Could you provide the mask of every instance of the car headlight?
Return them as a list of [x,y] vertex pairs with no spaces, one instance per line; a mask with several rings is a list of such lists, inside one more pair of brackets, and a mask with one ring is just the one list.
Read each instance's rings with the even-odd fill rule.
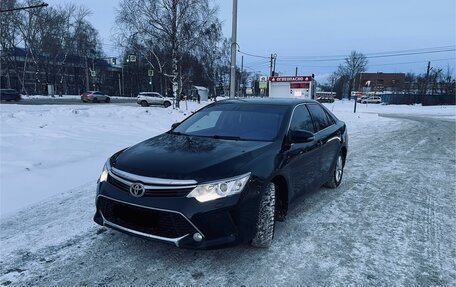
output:
[[105,182],[107,180],[110,168],[110,166],[109,159],[108,159],[104,166],[101,174],[98,180],[98,183]]
[[232,178],[217,181],[203,184],[199,185],[192,190],[187,196],[187,198],[194,198],[200,202],[205,202],[232,195],[240,193],[243,189],[245,185],[250,177],[250,173]]

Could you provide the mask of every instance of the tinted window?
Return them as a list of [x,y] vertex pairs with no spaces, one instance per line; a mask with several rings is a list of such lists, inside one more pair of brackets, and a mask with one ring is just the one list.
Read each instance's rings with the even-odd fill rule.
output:
[[296,107],[294,111],[290,125],[290,130],[306,130],[311,132],[315,132],[311,117],[305,105],[301,105],[297,107]]
[[312,105],[308,105],[309,110],[312,116],[317,131],[319,131],[331,125],[332,123],[328,118],[326,113],[323,109],[323,108],[318,105],[314,104],[310,104]]
[[228,103],[214,105],[201,110],[190,117],[172,131],[195,136],[210,137],[216,136],[221,138],[226,137],[234,137],[243,140],[248,140],[271,141],[277,137],[287,108],[286,106],[279,106]]

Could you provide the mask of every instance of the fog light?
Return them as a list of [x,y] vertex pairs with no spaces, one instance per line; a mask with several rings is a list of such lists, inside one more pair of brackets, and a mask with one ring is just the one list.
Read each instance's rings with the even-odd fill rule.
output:
[[203,238],[201,234],[199,233],[194,233],[193,237],[194,241],[198,242],[202,241]]

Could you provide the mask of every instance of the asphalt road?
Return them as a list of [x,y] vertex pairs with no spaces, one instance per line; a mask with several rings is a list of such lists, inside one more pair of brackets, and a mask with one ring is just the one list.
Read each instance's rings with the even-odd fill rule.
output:
[[456,286],[456,188],[455,184],[456,166],[456,122],[415,117],[404,115],[397,119],[402,126],[379,134],[367,130],[361,135],[351,135],[349,156],[342,185],[336,190],[323,188],[305,196],[293,205],[286,221],[277,223],[275,239],[270,249],[257,249],[244,245],[228,249],[205,251],[186,250],[129,236],[97,226],[90,222],[93,212],[94,184],[90,183],[52,200],[44,202],[1,223],[0,284],[14,286],[171,286],[179,285],[234,286],[450,286]]
[[[13,101],[8,102],[6,101],[2,101],[1,104],[9,104],[32,105],[79,105],[83,104],[80,99],[76,98],[54,97],[56,98],[46,98],[24,98],[20,101],[17,102]],[[121,98],[115,97],[117,98],[111,98],[111,103],[85,103],[88,105],[99,105],[120,104],[133,104],[137,105],[136,102],[136,97],[128,98],[129,97]]]

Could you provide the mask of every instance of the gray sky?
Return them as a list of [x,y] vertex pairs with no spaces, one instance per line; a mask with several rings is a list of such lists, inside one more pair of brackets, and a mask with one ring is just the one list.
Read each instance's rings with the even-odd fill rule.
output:
[[[387,52],[402,53],[433,52],[435,47],[455,46],[456,40],[456,0],[383,0],[379,1],[367,0],[316,0],[312,1],[294,0],[267,1],[263,0],[238,0],[238,43],[242,52],[255,55],[269,57],[272,52],[277,54],[277,71],[285,75],[294,74],[296,66],[299,74],[312,74],[322,75],[333,72],[341,61],[327,59],[340,59],[354,50],[364,53],[369,56],[379,56],[374,53]],[[369,58],[368,71],[399,72],[410,72],[421,73],[425,72],[427,61],[431,60],[431,66],[445,69],[449,66],[454,69],[456,55],[455,51],[397,56],[391,57]],[[115,15],[119,0],[48,0],[49,5],[57,5],[69,2],[81,4],[90,9],[94,14],[88,20],[99,30],[105,51],[108,56],[115,56],[119,54],[111,40],[112,28],[115,24]],[[223,30],[226,37],[231,37],[232,0],[214,1],[219,7],[219,17],[223,23]],[[268,59],[244,55],[244,66],[249,72],[258,71],[269,73]],[[240,65],[242,54],[238,54],[238,65]]]

